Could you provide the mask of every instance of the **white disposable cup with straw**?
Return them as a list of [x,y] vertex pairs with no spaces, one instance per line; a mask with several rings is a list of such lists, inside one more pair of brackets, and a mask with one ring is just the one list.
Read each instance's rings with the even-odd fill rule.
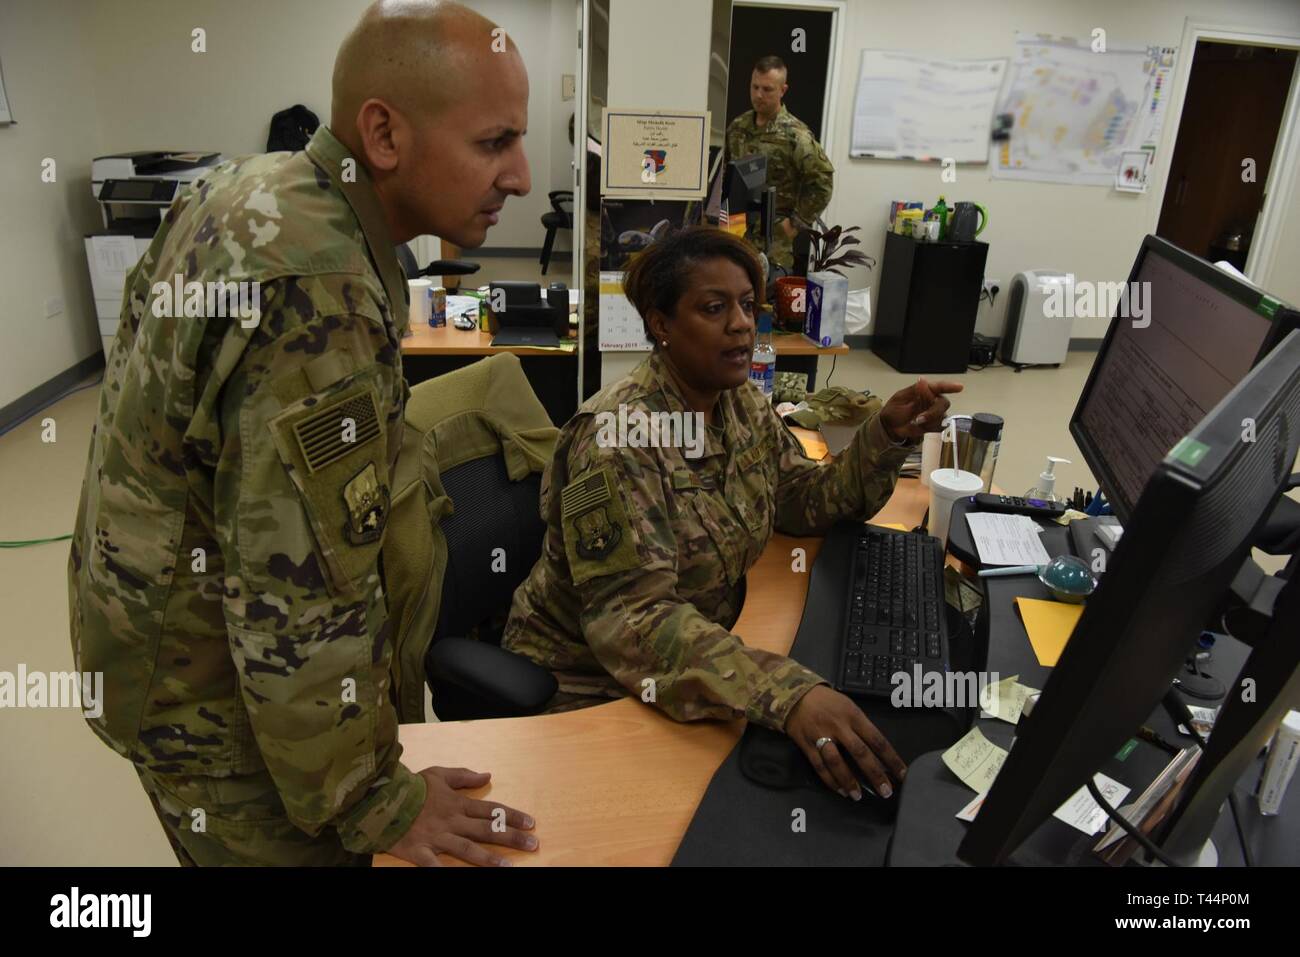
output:
[[953,468],[934,469],[929,476],[930,498],[928,532],[946,545],[948,536],[952,506],[957,499],[974,495],[983,489],[983,481],[978,475],[960,470],[955,420],[943,431],[942,440],[952,439],[953,445]]

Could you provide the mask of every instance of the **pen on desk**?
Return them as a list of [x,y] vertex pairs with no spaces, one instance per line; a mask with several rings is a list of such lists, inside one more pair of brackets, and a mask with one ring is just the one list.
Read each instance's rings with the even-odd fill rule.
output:
[[1040,572],[1044,566],[1038,565],[1022,565],[1020,566],[1011,566],[983,569],[978,572],[978,577],[999,577],[1031,573],[1036,574]]

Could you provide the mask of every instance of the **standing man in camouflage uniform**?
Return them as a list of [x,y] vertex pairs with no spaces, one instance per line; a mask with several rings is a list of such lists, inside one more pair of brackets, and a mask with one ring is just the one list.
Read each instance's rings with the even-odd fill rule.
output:
[[334,72],[332,117],[303,152],[250,156],[222,165],[174,204],[127,284],[121,326],[108,361],[69,564],[72,646],[80,670],[104,673],[104,715],[90,722],[96,734],[133,763],[183,864],[365,864],[381,850],[418,864],[437,864],[440,851],[474,863],[502,863],[481,841],[532,850],[531,818],[457,793],[486,785],[489,775],[437,767],[414,773],[401,763],[389,670],[392,653],[380,554],[406,398],[399,347],[407,312],[405,284],[393,246],[428,232],[472,248],[481,244],[507,196],[527,193],[530,178],[521,140],[526,125],[528,84],[521,58],[490,22],[458,5],[410,2],[372,5],[339,50]]
[[[786,64],[777,56],[764,56],[755,63],[750,84],[751,110],[740,115],[729,124],[726,137],[727,154],[730,161],[754,154],[767,156],[767,185],[776,187],[774,232],[769,249],[769,261],[790,271],[793,265],[792,243],[798,230],[790,217],[795,216],[810,224],[826,209],[832,195],[834,170],[826,154],[807,126],[788,112],[781,101],[788,88]],[[747,236],[760,249],[759,222],[748,226]]]

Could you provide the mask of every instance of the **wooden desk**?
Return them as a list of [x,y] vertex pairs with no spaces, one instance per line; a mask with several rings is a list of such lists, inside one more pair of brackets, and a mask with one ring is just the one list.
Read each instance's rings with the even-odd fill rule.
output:
[[814,356],[847,354],[851,348],[846,344],[834,347],[824,348],[819,346],[800,334],[782,333],[773,334],[773,344],[778,356]]
[[[493,782],[472,796],[489,797],[534,815],[540,850],[530,853],[500,848],[518,865],[668,865],[711,778],[737,742],[745,722],[678,722],[636,699],[626,698],[583,710],[536,717],[404,725],[400,729],[404,763],[414,770],[433,765],[491,771]],[[749,573],[745,606],[734,630],[751,646],[783,654],[789,651],[800,621],[808,588],[808,574],[791,571],[792,548],[805,548],[809,573],[822,541],[817,538],[795,538],[777,534]],[[873,523],[915,526],[928,505],[928,490],[915,479],[903,479]],[[375,865],[403,865],[396,857],[377,855]],[[459,863],[443,854],[443,863]]]
[[[403,355],[428,355],[483,356],[505,351],[520,355],[563,357],[574,353],[559,350],[520,346],[491,347],[492,334],[479,330],[460,330],[449,324],[437,328],[419,322],[411,326],[411,334],[403,338],[401,348]],[[847,354],[850,350],[847,345],[831,348],[821,348],[800,335],[774,335],[773,340],[778,356],[811,356]]]
[[492,334],[478,329],[464,330],[455,328],[449,321],[445,326],[433,327],[424,322],[411,324],[411,334],[402,339],[401,350],[404,356],[414,355],[465,356],[484,356],[507,351],[522,356],[538,356],[564,358],[574,356],[577,352],[524,346],[491,347]]
[[507,351],[519,356],[524,374],[554,425],[563,426],[578,409],[578,357],[576,349],[570,351],[521,346],[491,347],[492,334],[479,330],[457,330],[449,321],[445,326],[433,327],[424,322],[411,324],[411,334],[403,338],[401,344],[404,376],[410,385],[459,369],[489,355]]
[[848,344],[830,348],[820,348],[801,334],[773,334],[773,344],[777,354],[776,371],[806,374],[809,393],[817,390],[818,358],[822,356],[836,356],[850,352]]

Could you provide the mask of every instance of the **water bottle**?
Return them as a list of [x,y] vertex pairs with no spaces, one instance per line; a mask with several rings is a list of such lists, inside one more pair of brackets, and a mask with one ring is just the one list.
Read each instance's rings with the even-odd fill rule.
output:
[[770,401],[773,395],[776,354],[772,341],[773,314],[771,306],[764,306],[758,318],[758,323],[756,341],[751,362],[750,379]]

